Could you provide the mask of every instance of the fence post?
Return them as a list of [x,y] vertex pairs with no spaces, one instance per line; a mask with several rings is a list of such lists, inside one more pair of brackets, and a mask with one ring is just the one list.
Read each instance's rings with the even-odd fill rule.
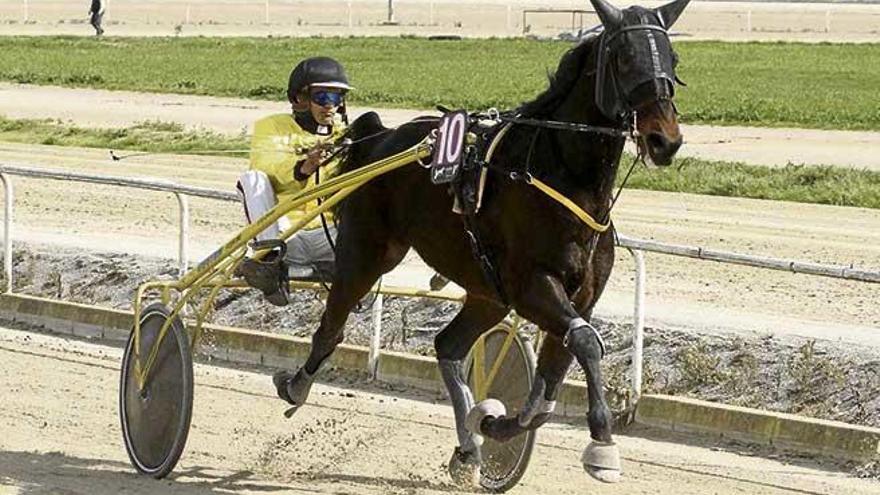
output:
[[643,363],[643,339],[645,316],[645,310],[644,306],[645,298],[645,267],[644,256],[641,250],[629,249],[635,263],[636,276],[635,283],[634,308],[634,322],[632,352],[632,400],[634,405],[640,397],[642,389]]
[[348,25],[349,29],[353,28],[353,18],[352,5],[352,1],[348,0],[347,4],[348,18]]
[[434,1],[432,0],[429,3],[429,21],[428,25],[431,26],[435,25],[434,24]]
[[12,259],[12,231],[13,199],[13,189],[11,181],[6,174],[0,173],[0,180],[3,184],[5,198],[4,209],[4,271],[6,282],[4,293],[10,294],[13,288]]
[[187,3],[185,14],[185,19],[184,24],[190,24],[190,20],[191,6],[188,4]]
[[508,4],[507,7],[506,26],[507,34],[510,35],[512,30],[512,6]]
[[268,25],[270,21],[269,12],[269,0],[265,0],[265,24]]
[[831,10],[829,9],[830,10],[826,10],[825,21],[825,31],[826,33],[830,33],[831,29]]
[[377,293],[372,309],[372,325],[373,331],[371,337],[368,358],[368,371],[373,379],[378,378],[378,361],[380,349],[380,342],[382,321],[383,303],[383,293]]
[[394,15],[394,11],[393,0],[388,0],[387,21],[388,24],[396,24],[395,18]]
[[179,233],[178,252],[179,274],[181,277],[188,271],[188,235],[189,213],[187,197],[177,191],[175,194],[177,198],[179,206]]

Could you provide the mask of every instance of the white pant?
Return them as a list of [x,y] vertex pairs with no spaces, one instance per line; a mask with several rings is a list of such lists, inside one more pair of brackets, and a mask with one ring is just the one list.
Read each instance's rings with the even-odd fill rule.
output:
[[[246,220],[250,224],[258,220],[277,204],[277,199],[268,177],[264,172],[253,170],[248,170],[241,175],[236,186],[244,206]],[[257,235],[256,239],[260,241],[280,238],[280,234],[292,226],[286,214]]]
[[[285,261],[290,265],[291,275],[298,278],[308,276],[308,272],[320,268],[325,270],[328,265],[332,266],[335,259],[333,250],[323,228],[307,230],[300,230],[286,242],[288,247]],[[248,224],[258,220],[278,203],[267,174],[260,171],[250,170],[242,173],[236,186],[242,199]],[[288,216],[283,216],[256,236],[258,240],[280,239],[281,233],[292,227]],[[335,241],[336,229],[332,224],[328,226],[329,236]]]

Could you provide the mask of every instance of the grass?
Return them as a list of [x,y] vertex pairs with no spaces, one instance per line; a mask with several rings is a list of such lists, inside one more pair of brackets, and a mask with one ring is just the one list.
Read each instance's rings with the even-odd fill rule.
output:
[[209,131],[186,131],[181,125],[174,123],[151,121],[141,122],[129,127],[117,129],[87,129],[74,126],[55,120],[16,120],[0,117],[0,140],[12,142],[51,145],[133,150],[148,152],[175,153],[197,152],[201,154],[211,154],[229,156],[247,156],[246,152],[230,153],[230,151],[247,149],[251,145],[247,137],[232,137]]
[[[880,173],[868,171],[828,166],[789,165],[782,168],[772,168],[734,163],[685,158],[668,168],[650,170],[638,166],[627,183],[627,188],[736,197],[779,200],[880,209]],[[123,129],[84,129],[53,120],[13,120],[0,117],[0,141],[85,147],[165,153],[189,153],[246,156],[242,153],[226,153],[229,151],[247,149],[250,144],[245,136],[231,137],[207,131],[188,131],[177,124],[160,122],[145,122]],[[623,168],[630,163],[632,157],[624,157],[621,162]]]
[[[874,208],[880,208],[880,173],[834,166],[789,164],[783,167],[775,168],[731,162],[701,160],[692,158],[677,159],[673,167],[655,170],[637,169],[628,182],[628,188],[674,192],[683,192],[706,195],[789,201],[807,203]],[[622,163],[629,163],[625,157]]]
[[[430,108],[438,104],[471,109],[510,108],[530,99],[547,86],[547,72],[553,70],[569,43],[511,39],[440,41],[406,38],[130,38],[43,37],[0,37],[0,80],[38,84],[213,95],[282,100],[290,67],[301,58],[317,54],[333,55],[345,64],[357,90],[351,94],[352,104],[385,107]],[[877,96],[877,82],[880,78],[880,44],[831,44],[680,42],[675,45],[681,56],[680,75],[689,85],[678,90],[677,100],[684,122],[694,123],[880,130],[880,100]]]

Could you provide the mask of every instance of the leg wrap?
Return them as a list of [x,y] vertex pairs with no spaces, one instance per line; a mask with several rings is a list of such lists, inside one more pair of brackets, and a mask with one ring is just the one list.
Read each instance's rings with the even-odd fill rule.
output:
[[325,357],[319,364],[315,372],[309,373],[305,364],[299,368],[297,372],[283,371],[278,372],[273,375],[273,381],[277,390],[278,396],[287,402],[296,407],[302,406],[307,398],[316,375],[317,375],[326,359]]
[[[544,379],[537,373],[532,385],[528,401],[518,415],[518,422],[521,427],[526,428],[532,423],[536,416],[544,414],[549,415],[555,410],[556,400],[548,400],[547,385]],[[549,396],[555,397],[555,392]]]
[[465,424],[466,417],[475,404],[473,396],[469,388],[462,378],[461,361],[440,359],[438,363],[444,382],[450,395],[454,412],[459,443],[462,452],[475,452],[478,446],[476,436],[467,431]]
[[571,320],[569,324],[568,331],[565,336],[563,341],[563,345],[571,350],[576,341],[572,337],[573,333],[582,329],[586,329],[594,335],[598,342],[600,349],[600,358],[604,358],[606,351],[606,347],[603,339],[598,330],[582,318],[578,317]]
[[314,381],[314,375],[306,372],[304,368],[300,368],[297,373],[293,374],[286,371],[276,373],[273,377],[273,383],[275,384],[278,396],[296,408],[302,406],[305,402],[309,394],[310,389]]

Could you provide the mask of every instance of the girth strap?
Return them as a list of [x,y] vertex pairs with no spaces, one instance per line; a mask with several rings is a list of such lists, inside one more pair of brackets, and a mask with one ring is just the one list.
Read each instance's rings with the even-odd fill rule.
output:
[[491,260],[491,255],[484,247],[480,239],[477,227],[475,224],[475,218],[473,214],[466,214],[462,216],[466,233],[470,242],[473,255],[477,260],[479,264],[485,280],[495,291],[501,301],[506,307],[510,306],[509,301],[502,285],[500,275]]

